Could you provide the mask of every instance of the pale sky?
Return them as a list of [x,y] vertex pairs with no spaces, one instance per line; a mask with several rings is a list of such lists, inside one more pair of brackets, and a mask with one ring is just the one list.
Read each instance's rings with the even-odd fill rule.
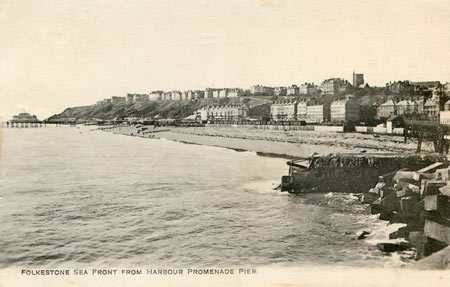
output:
[[351,80],[352,69],[365,75],[365,81],[372,85],[382,85],[393,80],[429,80],[450,81],[450,0],[415,1],[393,0],[296,0],[208,0],[150,1],[128,0],[0,0],[0,115],[8,119],[14,114],[24,110],[43,119],[70,106],[89,105],[101,99],[133,93],[145,93],[153,90],[190,89],[203,89],[207,87],[236,87],[249,88],[252,84],[277,85],[299,84],[306,81],[318,84],[325,78],[342,77]]

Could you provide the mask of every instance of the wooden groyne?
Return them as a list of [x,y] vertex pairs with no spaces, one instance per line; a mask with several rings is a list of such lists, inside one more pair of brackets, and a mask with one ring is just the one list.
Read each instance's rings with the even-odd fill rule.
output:
[[282,177],[281,190],[293,193],[316,192],[363,192],[377,183],[379,176],[402,168],[417,169],[421,168],[442,159],[442,155],[434,154],[425,155],[421,154],[405,154],[401,155],[393,154],[342,154],[314,155],[308,159],[302,160],[296,160],[288,162],[289,168],[289,175]]

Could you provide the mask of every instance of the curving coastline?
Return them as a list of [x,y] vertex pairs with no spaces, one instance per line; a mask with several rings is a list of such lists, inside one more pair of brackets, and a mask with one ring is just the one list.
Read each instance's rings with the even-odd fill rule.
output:
[[[190,144],[195,144],[213,146],[231,149],[238,151],[251,151],[263,156],[277,157],[289,159],[300,159],[307,158],[314,154],[347,153],[381,153],[402,154],[406,152],[414,152],[416,147],[414,142],[403,143],[403,136],[377,136],[355,133],[343,133],[308,131],[264,131],[246,128],[208,127],[189,128],[181,127],[158,128],[126,125],[121,126],[103,127],[98,129],[119,134],[151,138],[160,138]],[[425,150],[431,150],[431,147],[424,147]]]

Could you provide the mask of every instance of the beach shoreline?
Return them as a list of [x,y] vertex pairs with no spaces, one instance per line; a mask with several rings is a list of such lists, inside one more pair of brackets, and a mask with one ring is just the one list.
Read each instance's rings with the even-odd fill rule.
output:
[[[120,125],[122,126],[100,127],[99,130],[110,132],[117,134],[154,139],[164,139],[183,143],[218,147],[225,148],[241,152],[245,151],[254,152],[260,156],[275,157],[292,160],[309,158],[313,154],[328,154],[332,153],[351,154],[373,153],[378,154],[394,154],[415,153],[416,143],[410,141],[405,144],[402,136],[383,135],[375,136],[367,134],[305,131],[266,131],[244,128],[212,127],[161,127],[157,128],[146,126]],[[431,151],[431,147],[424,147],[425,151]]]

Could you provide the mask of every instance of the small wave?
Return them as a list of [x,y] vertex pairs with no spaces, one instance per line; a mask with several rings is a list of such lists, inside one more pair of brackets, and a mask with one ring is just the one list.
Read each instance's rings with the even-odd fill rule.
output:
[[392,253],[390,257],[391,260],[385,264],[385,267],[403,267],[407,265],[410,261],[414,259],[415,255],[415,251],[411,250],[406,250],[408,251],[396,252]]
[[83,220],[88,219],[84,216],[78,215],[69,215],[65,216],[65,219],[68,220]]
[[38,256],[33,259],[33,261],[40,262],[44,262],[48,260],[52,260],[64,258],[65,256],[65,255],[61,253],[56,253],[58,254],[51,254]]
[[185,217],[188,213],[189,212],[183,211],[167,211],[161,218],[164,220],[168,221],[172,221],[181,219]]
[[396,243],[400,242],[405,241],[405,240],[401,238],[397,239],[389,239],[389,234],[390,234],[395,231],[396,231],[400,228],[406,226],[406,224],[398,223],[391,224],[387,224],[384,222],[379,222],[367,237],[366,242],[372,245],[376,245],[378,243]]
[[278,189],[276,189],[279,185],[279,183],[275,181],[268,180],[265,180],[261,181],[255,181],[247,183],[241,187],[243,190],[248,191],[260,193],[268,193],[276,195],[285,195],[288,193],[282,192]]

